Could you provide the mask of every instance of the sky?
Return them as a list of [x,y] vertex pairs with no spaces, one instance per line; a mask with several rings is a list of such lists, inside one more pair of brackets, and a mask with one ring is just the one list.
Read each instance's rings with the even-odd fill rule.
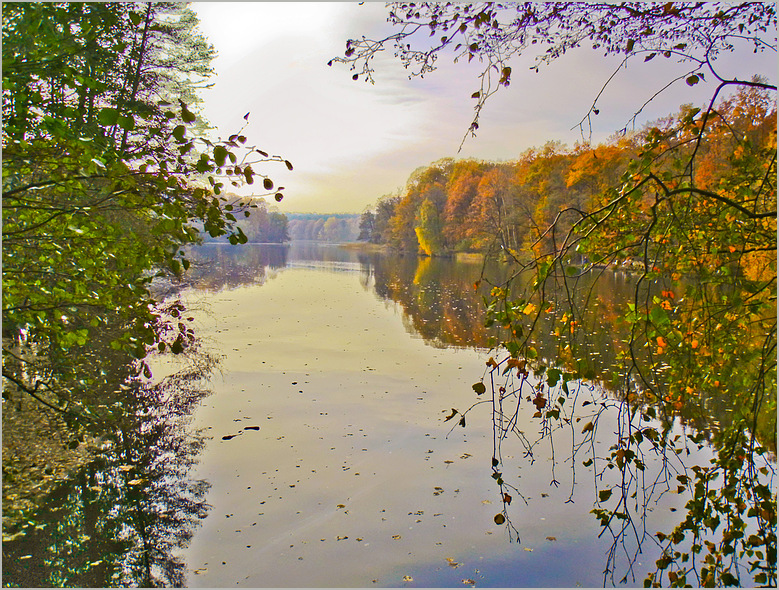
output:
[[[660,58],[645,64],[637,59],[620,69],[620,59],[584,48],[572,51],[536,73],[529,70],[533,55],[523,56],[512,63],[512,84],[491,98],[482,112],[479,132],[458,150],[472,120],[474,100],[469,97],[479,88],[477,64],[452,64],[452,55],[438,59],[438,69],[422,78],[411,78],[388,50],[375,60],[375,84],[352,80],[348,65],[326,66],[331,58],[343,55],[347,38],[381,38],[392,30],[386,22],[387,12],[384,2],[348,3],[312,2],[196,2],[191,4],[201,21],[200,30],[217,49],[213,86],[202,92],[204,116],[223,139],[242,130],[250,145],[293,162],[294,168],[290,173],[282,163],[268,163],[255,170],[268,175],[278,186],[284,186],[284,199],[277,207],[282,212],[359,213],[375,205],[378,198],[402,188],[413,170],[445,157],[501,161],[516,160],[524,151],[556,140],[571,147],[583,138],[578,124],[610,76],[617,71],[600,100],[591,142],[601,143],[628,123],[637,109],[675,74],[685,73],[685,66]],[[639,125],[676,112],[682,103],[703,104],[712,92],[711,82],[689,88],[682,80],[647,106],[638,119]],[[758,72],[775,76],[776,54],[755,55],[748,49],[719,61],[724,73],[732,71],[745,79]],[[230,190],[241,195],[259,194],[255,185]],[[242,118],[249,111],[248,125]]]

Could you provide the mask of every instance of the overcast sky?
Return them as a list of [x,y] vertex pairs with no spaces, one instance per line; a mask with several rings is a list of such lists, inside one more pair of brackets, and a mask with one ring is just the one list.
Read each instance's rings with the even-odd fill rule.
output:
[[[415,169],[444,157],[513,160],[524,151],[554,139],[570,146],[582,138],[577,126],[608,77],[619,67],[619,59],[603,59],[602,54],[585,49],[573,51],[537,74],[529,70],[533,55],[512,64],[512,84],[491,99],[482,114],[478,136],[467,140],[460,154],[458,148],[472,118],[474,100],[469,97],[479,88],[475,69],[452,64],[451,57],[438,59],[439,69],[423,79],[408,79],[408,73],[393,60],[391,50],[376,62],[376,85],[352,80],[347,65],[326,66],[329,60],[344,53],[346,39],[364,36],[376,38],[387,31],[385,3],[268,2],[192,3],[201,21],[201,30],[217,50],[215,85],[202,93],[205,116],[223,138],[240,130],[245,112],[252,112],[244,134],[260,149],[283,156],[295,165],[292,173],[280,164],[269,164],[262,170],[285,189],[281,212],[361,212],[383,195],[398,190]],[[617,74],[602,98],[592,140],[597,144],[625,126],[639,106],[676,73],[686,72],[668,59],[645,63],[637,60]],[[682,81],[643,111],[639,124],[676,112],[681,103],[701,104],[712,92],[704,83],[689,89]],[[721,63],[746,78],[755,73],[775,76],[776,55],[754,55],[749,49]],[[248,186],[234,191],[247,196],[257,189]]]

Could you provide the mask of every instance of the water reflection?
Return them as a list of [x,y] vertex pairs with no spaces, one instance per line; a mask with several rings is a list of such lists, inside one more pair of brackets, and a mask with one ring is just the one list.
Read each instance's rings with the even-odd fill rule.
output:
[[130,360],[117,354],[104,354],[103,369],[116,378],[114,392],[104,394],[104,406],[114,408],[112,420],[97,420],[80,433],[59,416],[9,387],[4,390],[3,413],[3,586],[32,587],[183,586],[186,566],[173,552],[187,543],[208,509],[205,499],[209,484],[189,476],[205,441],[203,434],[187,427],[193,410],[208,393],[204,381],[214,368],[215,358],[192,350],[186,363],[157,382],[135,377]]
[[[32,464],[19,468],[4,495],[5,535],[3,584],[24,586],[191,585],[370,585],[373,576],[384,586],[403,585],[407,575],[423,585],[457,585],[470,578],[488,586],[598,584],[604,548],[596,543],[597,525],[585,506],[565,502],[573,492],[576,474],[557,474],[559,488],[549,485],[547,449],[534,448],[537,466],[507,454],[506,481],[517,482],[514,524],[521,530],[524,547],[507,557],[502,526],[493,520],[502,503],[488,464],[495,455],[486,406],[463,428],[442,421],[452,404],[462,411],[476,399],[470,385],[484,369],[484,359],[465,348],[489,348],[498,333],[484,327],[483,299],[490,285],[473,286],[482,273],[482,262],[394,256],[295,242],[289,246],[207,245],[187,253],[193,265],[184,286],[196,297],[207,291],[217,313],[211,336],[225,353],[224,379],[206,383],[215,361],[207,356],[155,384],[131,379],[126,359],[100,359],[122,390],[105,389],[106,403],[120,402],[126,411],[110,430],[92,432],[97,448],[72,458],[73,477],[56,484],[33,510],[22,498],[33,493],[40,472]],[[4,405],[4,459],[25,456],[25,444],[43,449],[33,462],[43,464],[71,440],[66,425],[53,416],[46,422],[11,395]],[[612,364],[613,344],[621,338],[614,303],[632,289],[630,276],[611,273],[602,276],[582,305],[597,311],[587,318],[596,336],[588,358],[595,375]],[[213,386],[218,393],[212,405],[202,404],[198,419],[217,434],[211,444],[188,424],[190,414]],[[556,326],[550,322],[537,331],[547,336],[536,343],[541,357],[558,358]],[[528,402],[511,424],[530,432],[538,427]],[[412,342],[377,300],[396,308],[407,331],[420,339]],[[209,511],[206,492],[214,513],[197,536],[192,533]],[[252,425],[248,436],[232,437],[245,424]],[[41,423],[33,435],[19,425]],[[335,276],[353,272],[360,284]],[[501,266],[489,267],[488,275],[500,278]],[[593,482],[575,482],[587,495]],[[548,561],[562,564],[550,575]],[[192,545],[182,557],[176,548]],[[457,428],[446,440],[447,425]]]
[[[401,311],[401,321],[409,333],[438,348],[456,347],[486,349],[496,346],[500,337],[500,327],[486,328],[485,298],[492,287],[484,281],[477,287],[473,284],[483,275],[491,278],[493,284],[499,284],[508,277],[510,267],[494,262],[470,259],[423,258],[365,251],[312,242],[293,242],[285,246],[261,245],[208,245],[192,249],[188,255],[195,269],[187,275],[188,286],[213,291],[251,284],[262,284],[284,268],[309,268],[337,272],[359,272],[361,285],[381,299],[396,304]],[[577,358],[579,373],[609,389],[616,363],[615,352],[630,335],[620,320],[622,302],[634,297],[635,277],[629,273],[607,271],[578,278],[575,288],[580,297],[573,304],[582,328],[573,335],[562,334],[557,322],[564,312],[541,315],[533,343],[541,359],[551,365],[558,359]],[[681,410],[681,420],[701,431],[716,429],[722,420],[727,420],[724,409],[732,405],[717,392],[708,392]],[[548,300],[566,300],[565,293],[546,293]]]

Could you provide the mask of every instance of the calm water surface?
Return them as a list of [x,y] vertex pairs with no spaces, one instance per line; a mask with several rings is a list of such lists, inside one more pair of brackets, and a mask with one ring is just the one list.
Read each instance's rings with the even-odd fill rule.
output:
[[[573,494],[571,466],[556,471],[559,487],[551,485],[549,450],[539,449],[531,466],[517,444],[515,456],[502,457],[516,469],[512,476],[527,503],[516,499],[510,517],[520,536],[519,543],[492,519],[504,506],[492,476],[493,436],[490,408],[485,404],[470,412],[466,429],[443,420],[454,408],[465,409],[476,401],[471,385],[482,376],[489,355],[472,301],[453,301],[455,282],[470,285],[479,277],[481,263],[396,259],[390,272],[386,258],[345,251],[332,246],[293,244],[291,248],[248,245],[239,252],[227,246],[207,246],[192,255],[199,263],[194,284],[182,296],[195,311],[200,331],[208,345],[224,355],[221,370],[209,383],[213,392],[195,412],[195,424],[209,436],[191,478],[209,481],[209,512],[183,552],[188,586],[226,587],[485,586],[519,587],[600,586],[610,539],[598,539],[600,529],[591,513],[594,481],[582,469]],[[431,262],[450,279],[424,280]],[[531,433],[539,427],[527,415],[522,426]],[[467,321],[475,322],[470,337],[465,334]],[[648,568],[637,565],[638,583]],[[407,295],[386,299],[389,290]],[[419,334],[432,324],[426,338]]]

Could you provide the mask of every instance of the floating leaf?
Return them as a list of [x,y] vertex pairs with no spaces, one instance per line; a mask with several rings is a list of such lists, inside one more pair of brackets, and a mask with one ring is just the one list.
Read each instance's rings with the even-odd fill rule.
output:
[[499,513],[494,516],[494,521],[497,525],[501,525],[504,524],[506,519],[504,515],[500,513]]
[[557,540],[556,537],[552,536],[548,536],[547,535],[546,540],[551,541],[555,541]]
[[473,383],[472,389],[479,395],[484,394],[486,391],[486,387],[483,382],[478,382],[474,384]]
[[258,426],[250,426],[246,427],[242,430],[256,430],[256,431],[260,430],[260,427]]
[[239,435],[226,435],[222,437],[222,440],[229,440]]
[[601,490],[599,493],[599,499],[602,503],[606,501],[611,497],[612,493],[612,489],[608,488],[610,489]]
[[454,416],[458,414],[458,412],[456,409],[452,408],[452,413],[444,419],[446,421],[450,420],[455,417]]
[[594,425],[592,421],[591,421],[587,423],[582,430],[582,434],[593,430],[594,429]]

